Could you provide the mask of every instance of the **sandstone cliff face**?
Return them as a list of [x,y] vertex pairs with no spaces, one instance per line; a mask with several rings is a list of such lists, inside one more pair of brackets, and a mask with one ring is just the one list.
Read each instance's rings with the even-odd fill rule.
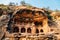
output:
[[[5,33],[5,38],[9,39],[9,40],[15,40],[15,36],[17,39],[19,39],[19,40],[26,40],[27,35],[29,37],[32,36],[32,38],[37,36],[37,37],[46,37],[46,36],[49,36],[51,34],[53,35],[53,33],[55,33],[58,30],[57,27],[54,26],[54,23],[52,23],[52,21],[48,19],[48,16],[46,12],[48,11],[45,10],[40,8],[32,7],[31,8],[27,8],[26,6],[14,7],[15,8],[14,10],[15,10],[14,13],[13,12],[11,12],[11,15],[9,14],[9,15],[6,15],[5,14],[1,16],[0,20],[1,19],[0,22],[2,27],[1,28],[2,28],[2,30]],[[41,36],[41,35],[44,35],[44,36]],[[48,25],[49,22],[49,25]],[[48,21],[50,21],[48,22]],[[20,39],[20,38],[22,38]],[[10,15],[10,16],[9,15]],[[50,24],[51,24],[51,25]],[[49,25],[50,25],[50,26]],[[2,37],[2,36],[1,37]],[[43,40],[44,40],[44,39]]]

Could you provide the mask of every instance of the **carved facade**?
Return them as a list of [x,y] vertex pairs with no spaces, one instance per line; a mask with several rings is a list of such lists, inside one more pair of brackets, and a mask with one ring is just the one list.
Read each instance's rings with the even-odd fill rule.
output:
[[[50,27],[50,25],[51,23],[49,21],[49,20],[46,13],[43,9],[29,9],[23,8],[25,9],[21,9],[14,13],[13,17],[10,19],[10,23],[9,23],[8,27],[4,27],[3,29],[5,33],[5,39],[8,40],[49,40],[47,39],[50,34],[54,35],[52,34],[54,33],[58,33],[56,31],[58,30],[57,27],[56,27],[52,24]],[[50,24],[49,24],[47,23],[50,23]]]

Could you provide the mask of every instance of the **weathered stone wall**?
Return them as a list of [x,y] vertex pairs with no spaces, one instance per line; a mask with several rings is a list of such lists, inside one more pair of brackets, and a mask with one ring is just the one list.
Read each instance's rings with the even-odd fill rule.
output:
[[[5,39],[8,40],[49,40],[47,39],[51,37],[48,36],[50,36],[53,38],[50,40],[54,39],[55,40],[55,38],[52,37],[55,37],[54,35],[58,36],[56,35],[57,33],[59,37],[60,37],[58,33],[56,31],[58,30],[57,27],[52,27],[54,26],[50,27],[48,24],[48,19],[46,13],[45,14],[44,10],[40,9],[20,9],[19,11],[15,12],[14,12],[13,16],[10,20],[11,23],[10,24],[8,27],[9,28],[10,28],[8,31],[7,27],[4,27],[3,28],[3,29],[5,33]],[[55,34],[55,32],[56,32],[56,33]]]

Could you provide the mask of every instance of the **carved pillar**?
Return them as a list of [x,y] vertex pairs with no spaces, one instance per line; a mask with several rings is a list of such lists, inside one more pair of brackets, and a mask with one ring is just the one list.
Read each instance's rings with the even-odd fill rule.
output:
[[35,32],[36,28],[34,27],[32,27],[32,34],[35,34],[36,30]]
[[43,20],[43,30],[46,35],[49,31],[48,23],[48,19],[47,18]]

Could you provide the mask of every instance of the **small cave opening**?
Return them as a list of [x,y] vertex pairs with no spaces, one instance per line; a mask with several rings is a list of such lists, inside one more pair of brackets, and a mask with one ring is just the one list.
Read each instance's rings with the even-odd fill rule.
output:
[[40,30],[36,29],[36,33],[39,33],[39,31]]
[[27,31],[29,33],[31,33],[31,28],[28,28]]
[[15,33],[19,32],[19,28],[18,27],[14,27],[13,30],[14,34]]
[[41,29],[40,32],[43,32],[43,29]]
[[22,29],[21,27],[21,33],[25,33],[26,31],[27,30],[23,27]]
[[39,25],[43,26],[42,22],[36,22],[38,21],[34,22],[34,23],[37,27]]

